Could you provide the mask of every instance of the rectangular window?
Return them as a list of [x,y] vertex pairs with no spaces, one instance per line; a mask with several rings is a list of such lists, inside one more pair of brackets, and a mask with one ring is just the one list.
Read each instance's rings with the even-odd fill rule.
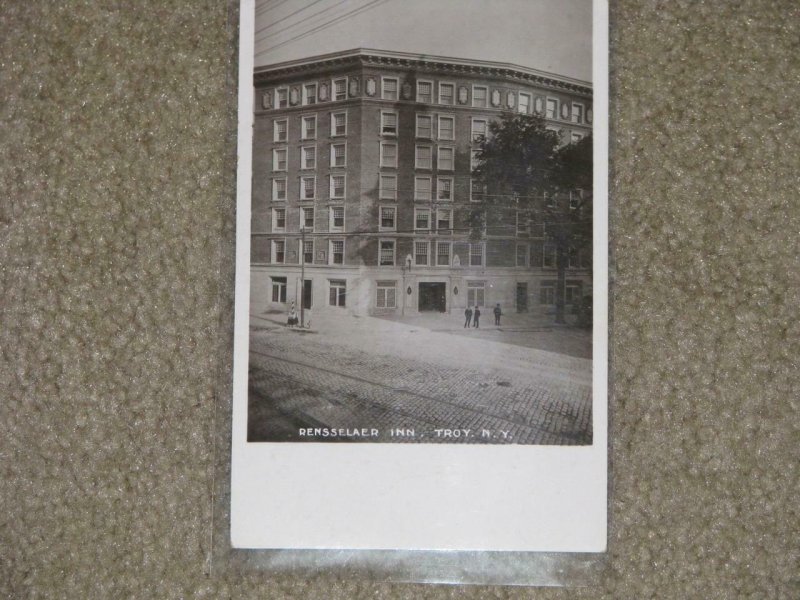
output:
[[423,146],[417,145],[415,151],[415,168],[420,169],[432,169],[432,150],[431,146]]
[[451,233],[452,223],[452,210],[448,209],[437,209],[437,231],[441,233],[447,234]]
[[546,118],[551,119],[556,119],[558,115],[558,100],[554,98],[546,98]]
[[316,147],[314,146],[301,147],[301,169],[316,169]]
[[380,187],[379,194],[381,199],[388,199],[395,200],[397,197],[397,177],[394,175],[380,175]]
[[336,101],[341,101],[347,99],[347,78],[340,78],[333,81],[334,99]]
[[288,120],[284,119],[280,120],[274,120],[273,139],[274,142],[286,142],[288,135]]
[[281,303],[286,303],[287,277],[271,277],[272,287],[272,302]]
[[470,198],[470,202],[480,202],[485,199],[487,193],[487,189],[486,185],[475,179],[471,179]]
[[302,139],[312,139],[316,138],[316,116],[302,117]]
[[473,86],[473,102],[471,106],[481,108],[486,108],[488,105],[488,88],[484,86]]
[[393,231],[396,227],[396,208],[392,207],[380,207],[380,219],[379,228],[383,231]]
[[344,240],[332,240],[330,243],[330,258],[331,264],[340,265],[344,264]]
[[276,90],[276,97],[277,101],[276,104],[277,108],[284,108],[288,107],[288,90],[285,88]]
[[469,281],[467,285],[467,294],[468,306],[473,307],[477,306],[481,307],[485,306],[485,282],[481,281]]
[[540,289],[540,304],[545,305],[555,305],[555,288],[554,284],[542,282]]
[[481,150],[472,150],[470,155],[471,161],[471,170],[473,171],[477,169],[480,165],[480,160],[479,158]]
[[416,137],[420,138],[431,139],[433,134],[432,130],[433,118],[429,115],[416,115]]
[[377,289],[376,308],[396,308],[396,282],[392,281],[377,281]]
[[307,264],[313,263],[314,251],[314,244],[313,240],[307,240],[303,242],[303,262]]
[[331,207],[330,214],[330,231],[340,232],[344,231],[345,220],[344,219],[345,215],[345,211],[344,207]]
[[315,209],[312,207],[304,207],[302,210],[303,221],[302,226],[307,230],[313,230],[315,225],[314,220],[314,213]]
[[380,144],[380,166],[394,168],[397,166],[397,145],[394,143],[387,143],[385,142]]
[[445,170],[450,171],[454,170],[454,149],[451,147],[444,147],[440,146],[438,150],[437,167],[440,170]]
[[287,170],[287,148],[282,148],[280,149],[273,149],[273,170],[278,171],[283,171]]
[[430,230],[430,209],[425,209],[415,209],[415,229],[420,230]]
[[379,259],[379,266],[393,266],[395,263],[395,242],[392,240],[380,240]]
[[451,245],[450,242],[437,242],[436,245],[437,250],[436,265],[439,266],[450,266]]
[[281,240],[272,240],[272,262],[278,264],[283,264],[285,260],[285,241]]
[[344,174],[340,175],[330,175],[330,198],[344,198],[345,194],[345,175]]
[[547,244],[543,249],[543,262],[542,264],[543,268],[556,268],[556,250],[555,246]]
[[346,281],[342,280],[330,280],[329,301],[329,305],[334,306],[342,307],[346,306]]
[[579,208],[582,197],[582,192],[579,190],[569,191],[569,207],[571,210],[575,210]]
[[528,215],[524,213],[517,211],[516,214],[516,231],[517,235],[528,235],[530,232],[530,221]]
[[311,84],[305,84],[303,87],[303,93],[302,104],[307,105],[316,104],[317,98],[317,86],[316,82]]
[[531,95],[526,93],[520,93],[518,103],[518,112],[524,114],[530,114],[531,99]]
[[429,104],[433,102],[432,93],[433,86],[432,82],[428,81],[417,81],[417,102],[425,103]]
[[472,119],[472,141],[479,143],[483,141],[486,137],[487,133],[487,121],[482,119]]
[[330,166],[334,167],[342,167],[346,166],[346,144],[332,144],[331,147]]
[[285,178],[277,178],[273,179],[272,186],[272,197],[273,201],[286,201],[287,183]]
[[396,136],[398,131],[398,115],[394,112],[381,112],[381,135],[387,135]]
[[556,204],[555,197],[554,195],[547,192],[543,192],[543,199],[545,207],[550,208],[555,208]]
[[417,177],[415,180],[415,200],[422,201],[431,201],[431,177]]
[[450,83],[439,83],[439,104],[452,105],[454,102],[455,88],[454,84]]
[[398,100],[398,78],[386,78],[385,76],[382,80],[382,98],[385,100]]
[[286,209],[281,208],[279,209],[273,209],[273,219],[272,228],[273,232],[281,232],[285,231],[286,225]]
[[576,284],[567,284],[565,287],[565,303],[569,305],[575,304],[580,301],[581,297],[581,286]]
[[333,113],[331,116],[331,136],[341,136],[346,135],[347,131],[347,112],[341,112],[339,113]]
[[315,199],[316,195],[315,193],[316,189],[316,178],[312,176],[313,177],[301,177],[301,189],[300,200],[311,200]]
[[573,269],[575,268],[579,268],[579,254],[577,248],[570,246],[567,250],[567,268]]
[[517,244],[516,249],[516,267],[528,267],[528,258],[529,246],[526,244]]
[[438,120],[438,137],[442,140],[455,140],[454,117],[448,116],[440,116]]
[[580,124],[583,123],[584,108],[583,104],[577,103],[572,103],[571,120],[574,123]]
[[484,247],[483,243],[470,243],[470,266],[483,266],[483,255]]
[[415,265],[422,266],[428,266],[428,260],[429,242],[425,241],[414,241],[414,249]]
[[437,178],[437,200],[444,201],[453,201],[453,178]]

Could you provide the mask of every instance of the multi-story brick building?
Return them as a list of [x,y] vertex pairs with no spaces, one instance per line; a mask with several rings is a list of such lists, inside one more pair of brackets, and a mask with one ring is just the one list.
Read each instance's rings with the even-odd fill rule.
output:
[[[575,202],[568,197],[544,198],[534,214],[509,209],[489,220],[482,240],[471,240],[469,218],[481,191],[471,178],[475,150],[489,123],[509,111],[540,115],[569,142],[582,138],[592,130],[592,91],[589,83],[514,65],[360,49],[256,68],[254,78],[256,112],[254,128],[251,267],[251,299],[255,305],[283,309],[303,295],[304,306],[317,309],[341,308],[361,314],[463,311],[465,306],[501,304],[505,311],[551,310],[556,301],[556,249],[549,244],[539,217],[545,211],[569,211]],[[590,289],[590,248],[571,248],[566,291],[568,304]]]

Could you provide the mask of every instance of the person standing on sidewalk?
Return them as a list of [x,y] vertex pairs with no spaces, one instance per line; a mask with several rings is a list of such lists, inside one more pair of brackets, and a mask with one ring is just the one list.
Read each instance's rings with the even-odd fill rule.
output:
[[473,313],[470,307],[468,306],[465,311],[465,321],[464,328],[466,328],[470,327]]
[[502,313],[501,310],[500,305],[501,304],[497,303],[493,311],[495,319],[495,326],[499,326],[500,324],[500,318]]
[[481,313],[478,306],[476,305],[473,315],[473,324],[475,328],[479,328],[479,320]]

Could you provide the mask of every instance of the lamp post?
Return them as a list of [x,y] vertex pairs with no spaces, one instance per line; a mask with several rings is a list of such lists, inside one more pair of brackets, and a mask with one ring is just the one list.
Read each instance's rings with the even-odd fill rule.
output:
[[407,255],[401,266],[402,272],[402,280],[403,282],[401,291],[401,295],[403,299],[402,304],[401,312],[401,316],[405,316],[406,295],[406,282],[405,278],[406,270],[410,272],[412,263],[412,259],[411,255]]

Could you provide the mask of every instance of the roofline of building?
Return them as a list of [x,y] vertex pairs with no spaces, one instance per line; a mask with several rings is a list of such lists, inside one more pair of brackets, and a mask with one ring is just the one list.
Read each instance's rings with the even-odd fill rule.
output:
[[518,65],[491,61],[481,61],[424,54],[407,53],[364,48],[356,48],[348,50],[318,55],[254,68],[254,83],[263,83],[272,77],[288,75],[330,66],[332,67],[359,61],[363,64],[380,64],[405,67],[427,67],[442,68],[449,71],[476,75],[513,76],[541,84],[570,89],[584,93],[592,94],[591,82]]

